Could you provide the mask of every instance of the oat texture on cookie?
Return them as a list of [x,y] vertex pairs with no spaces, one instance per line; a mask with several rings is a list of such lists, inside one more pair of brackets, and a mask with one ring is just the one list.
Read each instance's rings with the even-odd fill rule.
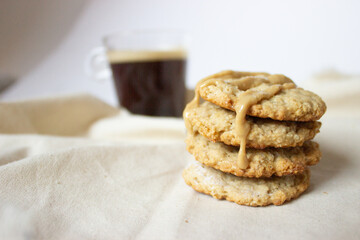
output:
[[[318,121],[301,122],[289,121],[278,121],[267,118],[258,118],[250,116],[246,116],[246,120],[250,126],[250,130],[247,136],[246,143],[246,147],[251,148],[256,148],[260,149],[268,147],[274,147],[278,148],[302,146],[304,142],[313,139],[319,131],[322,124]],[[236,113],[218,106],[209,102],[205,102],[196,107],[191,108],[184,117],[188,124],[188,128],[193,132],[198,132],[212,141],[222,142],[228,145],[239,146],[240,144],[240,139],[235,130],[235,119]]]
[[[186,106],[183,115],[188,134],[186,141],[188,150],[198,162],[196,169],[202,169],[202,171],[196,171],[191,167],[184,171],[184,180],[196,190],[210,195],[217,198],[223,198],[241,204],[253,206],[262,206],[270,204],[281,204],[299,195],[307,188],[309,181],[309,173],[308,166],[319,163],[321,155],[318,144],[311,141],[319,131],[321,123],[317,121],[325,112],[326,106],[320,97],[313,93],[300,88],[289,78],[280,74],[276,74],[229,71],[223,71],[200,80],[196,86],[194,99]],[[250,199],[239,185],[251,182],[255,182],[263,187],[271,183],[283,186],[284,181],[287,185],[288,179],[302,179],[298,185],[288,184],[290,194],[281,196],[281,200],[275,199],[263,201]],[[209,189],[214,189],[206,178],[200,177],[199,173],[211,176],[211,179],[233,179],[229,181],[222,181],[223,187],[215,187],[219,192],[224,191],[229,193],[230,188],[233,193],[220,195]],[[268,195],[274,196],[275,193],[267,191]],[[200,98],[205,99],[204,103],[200,104]],[[282,193],[287,192],[280,188]]]
[[319,146],[316,142],[308,141],[300,147],[286,148],[268,148],[262,149],[248,148],[246,153],[249,160],[249,166],[245,169],[240,168],[237,164],[237,157],[238,147],[231,146],[221,143],[213,142],[199,134],[195,133],[188,133],[186,140],[187,149],[194,157],[197,161],[207,166],[238,176],[259,178],[260,177],[282,176],[302,173],[306,170],[308,166],[314,165],[318,163],[321,157]]
[[197,191],[203,193],[210,195],[218,199],[225,199],[242,205],[255,206],[266,206],[271,204],[280,205],[289,200],[296,198],[307,189],[309,185],[310,175],[308,171],[297,175],[290,175],[282,177],[260,178],[253,178],[237,177],[194,162],[187,167],[183,172],[183,177],[186,183]]

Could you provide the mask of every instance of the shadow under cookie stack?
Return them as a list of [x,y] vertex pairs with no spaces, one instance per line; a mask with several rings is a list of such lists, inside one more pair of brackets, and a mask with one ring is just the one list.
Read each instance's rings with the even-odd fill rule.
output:
[[[199,81],[196,87],[194,99],[187,105],[184,111],[184,118],[187,131],[187,150],[197,159],[184,170],[183,175],[185,182],[197,191],[210,195],[218,199],[224,199],[243,205],[255,206],[278,205],[297,197],[308,188],[310,181],[310,171],[307,167],[319,163],[321,155],[318,144],[310,140],[319,132],[321,123],[317,121],[326,112],[326,106],[320,97],[313,93],[297,87],[292,80],[283,75],[276,74],[224,71],[208,77]],[[200,97],[206,101],[200,104]]]

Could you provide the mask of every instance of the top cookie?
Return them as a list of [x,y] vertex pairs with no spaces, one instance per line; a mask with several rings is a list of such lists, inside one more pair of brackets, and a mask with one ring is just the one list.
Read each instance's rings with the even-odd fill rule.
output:
[[[212,75],[202,80],[199,87],[199,93],[202,98],[208,101],[227,109],[234,111],[240,95],[245,91],[250,89],[254,91],[261,91],[272,85],[288,83],[293,82],[283,75],[271,75],[267,73],[258,73],[227,71],[222,71],[222,72]],[[247,115],[263,118],[270,118],[275,120],[298,121],[314,121],[320,119],[326,110],[326,106],[322,99],[314,93],[305,90],[300,87],[282,89],[273,96],[268,99],[264,99],[248,108]]]

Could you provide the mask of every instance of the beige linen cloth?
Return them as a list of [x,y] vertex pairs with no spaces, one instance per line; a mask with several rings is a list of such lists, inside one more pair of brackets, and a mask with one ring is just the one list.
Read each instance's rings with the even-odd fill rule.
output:
[[351,112],[346,115],[338,115],[329,108],[329,115],[324,117],[321,132],[315,139],[322,145],[323,157],[319,165],[312,168],[311,185],[307,192],[298,199],[279,207],[273,206],[259,208],[240,206],[230,202],[217,200],[196,192],[185,184],[181,176],[182,170],[192,158],[186,151],[184,142],[185,130],[182,120],[169,118],[156,118],[133,116],[110,106],[87,94],[47,99],[0,104],[0,239],[281,239],[358,239],[360,232],[360,148],[358,143],[360,136],[360,118]]

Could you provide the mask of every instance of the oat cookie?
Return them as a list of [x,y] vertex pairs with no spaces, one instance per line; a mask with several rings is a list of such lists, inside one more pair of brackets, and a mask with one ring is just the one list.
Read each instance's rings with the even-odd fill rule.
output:
[[[272,75],[265,73],[251,73],[231,71],[225,71],[212,75],[201,81],[202,85],[199,86],[199,93],[202,98],[224,108],[235,111],[235,106],[239,100],[239,96],[245,91],[249,89],[256,91],[261,91],[274,84],[281,84],[291,80],[282,75]],[[326,105],[320,97],[309,91],[297,87],[295,88],[283,89],[268,99],[265,99],[251,106],[247,111],[247,115],[264,118],[271,118],[275,120],[298,121],[314,121],[319,119],[326,112]],[[249,78],[245,85],[240,79]]]
[[283,204],[286,201],[296,198],[308,188],[310,179],[310,174],[309,170],[299,175],[291,175],[282,177],[260,178],[249,178],[237,177],[205,166],[196,162],[190,164],[183,172],[183,177],[186,183],[197,191],[210,195],[217,199],[225,199],[241,205],[256,206],[264,206],[272,204],[279,205]]
[[[290,147],[301,146],[305,141],[313,139],[321,126],[320,122],[313,121],[309,122],[277,121],[271,119],[257,118],[248,116],[247,120],[250,124],[250,130],[246,141],[247,147],[256,148],[274,147],[278,148],[283,147]],[[184,116],[185,121],[190,125],[186,127],[193,132],[198,132],[213,141],[220,141],[228,145],[239,146],[240,144],[240,139],[236,133],[235,128],[235,121],[236,115],[234,111],[227,110],[209,102],[205,102],[200,105],[189,110]]]
[[188,133],[186,141],[188,151],[194,156],[196,160],[208,166],[237,176],[258,178],[260,177],[283,176],[291,174],[296,174],[304,172],[308,166],[317,164],[322,156],[317,143],[310,141],[306,142],[302,147],[286,148],[269,148],[261,149],[246,148],[246,155],[250,165],[245,169],[241,169],[237,163],[239,147],[229,146],[219,142],[212,142],[199,134]]

